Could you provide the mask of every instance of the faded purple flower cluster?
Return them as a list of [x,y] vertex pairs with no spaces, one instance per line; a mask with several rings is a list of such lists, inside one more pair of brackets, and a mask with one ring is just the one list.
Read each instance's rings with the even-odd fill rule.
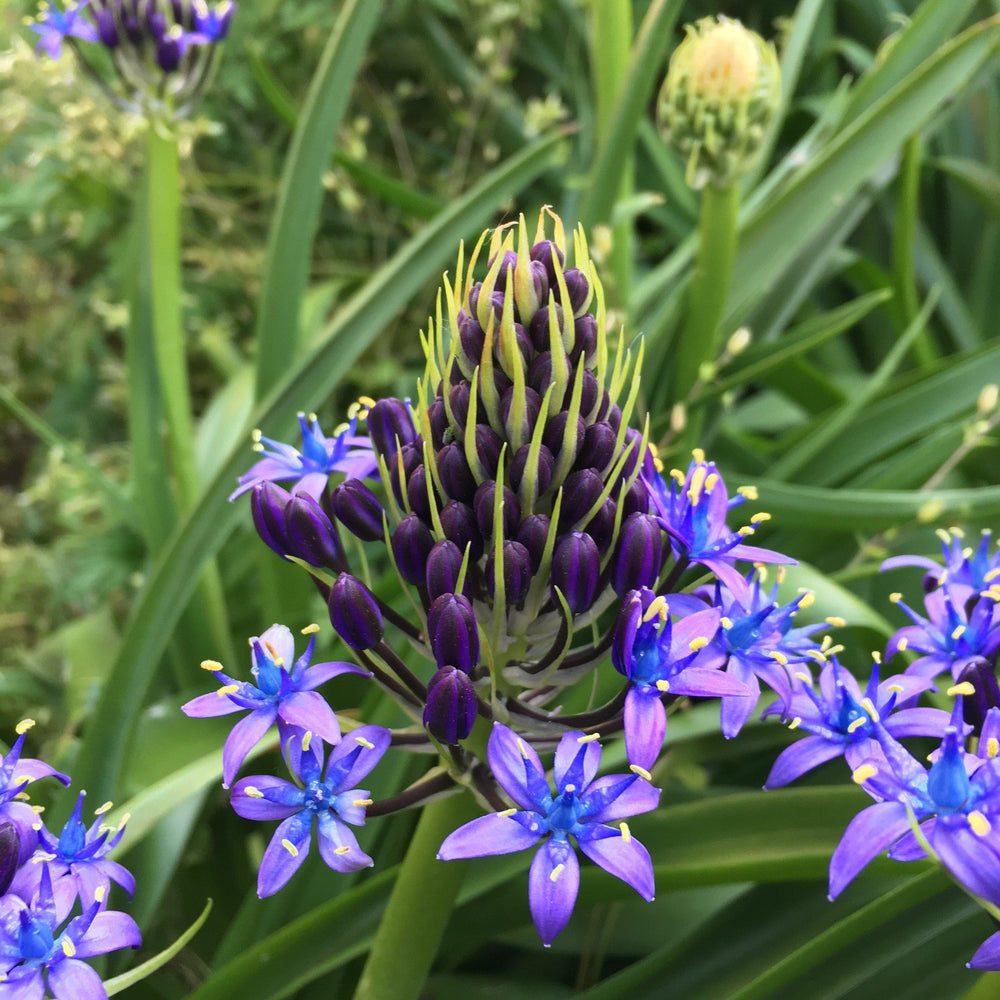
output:
[[39,809],[30,805],[28,787],[47,776],[69,785],[69,778],[41,761],[21,756],[27,732],[34,723],[27,719],[17,727],[18,738],[0,762],[0,995],[35,1000],[50,994],[58,1000],[108,1000],[100,975],[83,960],[142,943],[136,922],[125,913],[107,909],[111,881],[117,883],[131,896],[134,890],[134,877],[121,865],[107,857],[123,837],[125,822],[111,828],[102,819],[112,804],[101,805],[89,826],[83,821],[84,791],[79,793],[74,810],[58,835],[47,830]]

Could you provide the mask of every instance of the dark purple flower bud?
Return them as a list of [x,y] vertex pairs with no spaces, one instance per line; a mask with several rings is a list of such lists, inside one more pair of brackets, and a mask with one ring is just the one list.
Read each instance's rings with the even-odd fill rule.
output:
[[590,301],[591,295],[590,283],[581,270],[574,267],[564,270],[564,278],[572,311],[576,317],[583,313]]
[[470,562],[478,562],[484,551],[483,540],[472,509],[469,505],[452,499],[442,509],[439,516],[444,535],[451,540],[464,552],[468,545],[470,552]]
[[167,30],[167,24],[165,16],[160,10],[155,0],[147,0],[145,7],[145,19],[148,32],[155,38],[160,40]]
[[502,396],[500,403],[500,417],[508,432],[517,431],[523,440],[529,438],[535,427],[541,407],[541,398],[535,390],[529,387],[524,387],[523,394],[525,406],[524,423],[518,428],[510,428],[509,419],[511,409],[514,403],[516,389],[512,387]]
[[587,427],[582,448],[578,460],[578,465],[593,469],[602,474],[609,468],[615,456],[615,449],[617,433],[607,421],[600,421]]
[[555,286],[555,267],[553,263],[553,257],[557,257],[561,268],[564,263],[565,258],[561,249],[552,241],[542,240],[531,247],[530,256],[533,261],[539,261],[544,266],[550,285]]
[[18,869],[18,859],[20,851],[20,837],[16,826],[10,822],[0,823],[0,896],[4,895],[8,890]]
[[337,519],[353,534],[364,541],[375,541],[383,538],[383,525],[384,509],[378,497],[360,480],[353,478],[344,481],[333,490],[331,496],[331,505]]
[[448,416],[443,399],[439,397],[431,402],[428,408],[428,416],[431,433],[431,440],[435,450],[441,449],[445,442],[445,434],[450,425]]
[[111,10],[104,8],[92,8],[95,20],[95,24],[101,43],[110,50],[118,46],[120,39],[115,16]]
[[[562,450],[564,434],[568,418],[567,411],[560,411],[547,421],[542,441],[550,450],[555,458],[559,458]],[[586,430],[586,426],[583,420],[577,417],[577,431],[574,443],[571,439],[572,453],[574,458],[578,455],[582,446]]]
[[545,392],[552,381],[552,355],[548,348],[538,353],[529,365],[526,378],[527,384],[537,392],[540,398],[544,397]]
[[404,503],[399,469],[401,462],[403,473],[402,480],[407,484],[414,471],[421,465],[423,460],[422,449],[414,442],[404,446],[390,458],[388,463],[390,483],[397,501],[402,507]]
[[554,601],[556,587],[563,595],[574,616],[590,607],[596,594],[600,575],[600,556],[597,545],[587,532],[573,532],[557,540],[553,555],[551,571],[551,584]]
[[[499,366],[494,366],[493,371],[493,382],[497,395],[502,396],[514,383]],[[483,373],[481,371],[479,379],[478,391],[480,400],[483,398],[483,386],[482,377]]]
[[614,538],[614,528],[617,511],[617,503],[609,496],[588,523],[585,525],[585,529],[595,541],[602,555],[607,552]]
[[575,320],[575,331],[573,348],[570,353],[571,362],[575,365],[582,354],[585,360],[585,365],[590,366],[593,362],[596,354],[597,342],[597,320],[591,313],[586,313]]
[[[485,541],[493,538],[493,522],[495,497],[497,484],[493,479],[480,484],[476,491],[473,500],[473,508],[479,528]],[[520,505],[516,495],[510,488],[503,486],[502,513],[502,521],[503,537],[508,538],[512,537],[520,519]]]
[[183,53],[180,39],[174,35],[163,33],[158,34],[154,31],[153,33],[156,39],[156,61],[161,70],[165,73],[173,72],[179,66]]
[[480,364],[485,341],[485,332],[473,315],[471,316],[463,311],[459,315],[458,325],[459,355],[464,362],[463,369],[466,375],[470,378],[476,365]]
[[[548,448],[540,444],[536,476],[536,495],[540,496],[548,489],[551,483],[554,466],[554,460]],[[525,444],[515,452],[507,479],[515,490],[519,490],[524,473],[525,466],[531,449],[531,444]]]
[[[446,539],[435,543],[427,557],[425,579],[428,596],[432,602],[443,594],[451,594],[458,591],[458,581],[463,561],[463,552],[453,541]],[[462,593],[467,593],[469,589],[468,575],[462,589]]]
[[416,585],[425,583],[427,559],[434,543],[428,528],[416,514],[409,514],[401,520],[393,533],[391,542],[394,559],[402,577],[408,583]]
[[185,5],[182,0],[170,0],[170,4],[175,21],[179,24],[183,26],[187,18],[186,16],[188,12],[185,9]]
[[525,306],[533,306],[529,312],[533,314],[539,309],[544,308],[547,304],[549,293],[549,283],[548,274],[544,264],[540,261],[531,260],[529,264],[532,286],[530,301]]
[[311,565],[319,567],[335,567],[341,550],[335,527],[316,499],[305,493],[300,493],[292,496],[285,506],[284,513],[285,535],[289,546],[288,553],[297,556]]
[[254,487],[251,493],[251,511],[253,522],[259,536],[269,548],[283,558],[290,550],[285,531],[284,513],[286,505],[292,495],[272,482],[264,482]]
[[[494,292],[503,292],[507,286],[508,280],[513,280],[513,272],[517,265],[518,259],[516,252],[512,251],[505,251],[497,276],[494,288]],[[492,258],[489,263],[488,267],[492,268],[494,261]]]
[[475,691],[469,676],[449,664],[438,670],[428,685],[427,702],[421,719],[428,732],[442,743],[453,746],[468,736],[472,729],[477,713],[477,701]]
[[451,388],[449,392],[449,402],[455,423],[455,431],[459,434],[463,434],[467,422],[470,397],[470,387],[468,382],[463,381]]
[[528,553],[532,572],[537,572],[540,565],[551,522],[547,515],[533,514],[524,519],[519,526],[517,531],[516,540],[524,546]]
[[616,404],[611,404],[604,419],[606,419],[617,432],[621,425],[622,419],[622,413],[620,407]]
[[[431,478],[430,483],[426,467],[421,463],[414,470],[407,483],[407,495],[411,509],[427,522],[431,521],[431,503],[428,493],[428,484],[437,498],[437,491]],[[440,507],[440,497],[436,506]]]
[[477,624],[472,605],[468,598],[461,594],[443,594],[434,600],[427,613],[427,633],[432,652],[439,667],[450,664],[469,674],[479,662],[480,644]]
[[650,495],[648,489],[641,480],[637,479],[625,494],[622,501],[622,513],[623,521],[630,515],[635,512],[646,514],[650,512]]
[[[535,352],[532,342],[521,323],[514,322],[514,335],[516,344],[521,356],[522,367],[528,366]],[[494,354],[497,362],[508,375],[513,372],[506,372],[506,367],[500,345],[500,340],[498,336],[494,342]]]
[[442,448],[437,455],[437,466],[442,486],[448,497],[465,502],[470,501],[476,489],[476,482],[465,456],[464,449],[457,443],[451,443]]
[[565,529],[570,529],[584,519],[599,497],[605,485],[601,476],[592,469],[584,469],[570,474],[564,481],[560,517],[560,525]]
[[389,397],[379,400],[369,412],[366,421],[369,436],[376,450],[388,461],[397,452],[397,439],[400,445],[406,445],[414,441],[417,436],[409,410],[404,402],[396,398]]
[[[589,369],[585,369],[582,377],[580,413],[585,419],[589,419],[598,402],[600,395],[601,389],[595,375]],[[572,393],[572,387],[568,392]]]
[[[526,596],[531,582],[531,563],[529,554],[524,545],[515,541],[504,541],[502,548],[503,578],[506,603],[508,607],[521,607]],[[488,553],[486,565],[486,581],[490,596],[495,599],[495,566],[493,550]]]
[[622,450],[629,450],[620,474],[622,478],[627,478],[633,474],[642,456],[642,434],[637,429],[629,427],[625,432],[622,445]]
[[495,478],[498,471],[501,451],[504,443],[500,435],[487,424],[476,424],[475,433],[475,441],[478,458],[487,477]]
[[958,678],[957,684],[968,683],[972,685],[975,693],[964,695],[962,705],[964,722],[973,727],[973,735],[980,736],[988,711],[1000,707],[1000,691],[994,671],[989,662],[984,659],[978,659],[965,667]]
[[[534,315],[529,323],[528,334],[536,350],[541,351],[548,351],[551,345],[550,330],[550,319],[548,305],[543,305]],[[563,309],[557,302],[555,308],[557,319],[557,327],[561,332],[563,324]]]
[[617,595],[624,596],[629,590],[654,587],[662,567],[663,557],[662,530],[655,517],[642,513],[631,513],[622,524],[611,570],[611,583]]
[[130,13],[126,10],[122,17],[122,26],[127,38],[134,47],[141,48],[144,41],[144,34],[140,20],[134,13]]
[[373,595],[359,579],[347,573],[341,573],[333,583],[328,601],[328,610],[331,623],[339,636],[350,648],[360,652],[366,650],[380,643],[385,632],[383,616]]

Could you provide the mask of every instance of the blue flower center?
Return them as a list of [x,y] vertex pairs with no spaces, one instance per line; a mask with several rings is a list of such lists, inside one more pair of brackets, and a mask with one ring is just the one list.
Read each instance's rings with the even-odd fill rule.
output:
[[752,614],[734,620],[731,627],[723,631],[724,638],[731,649],[749,649],[761,638],[761,627],[773,609],[774,605],[769,605]]
[[[869,734],[871,721],[869,715],[842,684],[838,684],[839,706],[835,716],[829,719],[831,726],[843,734],[858,737]],[[857,725],[858,720],[863,720],[864,725]]]
[[54,939],[50,927],[43,921],[32,917],[24,909],[20,914],[20,927],[18,943],[20,955],[25,962],[39,962],[51,954],[54,948]]
[[654,685],[663,675],[662,655],[659,643],[659,636],[653,626],[647,626],[640,630],[640,635],[633,644],[632,653],[632,664],[631,679],[633,683],[641,685]]
[[76,858],[77,854],[83,850],[86,845],[86,829],[80,821],[71,818],[64,826],[58,842],[59,852],[64,860],[69,862]]
[[327,785],[317,779],[312,781],[302,791],[303,803],[303,808],[310,813],[317,814],[330,808],[332,803],[332,797]]
[[547,818],[554,836],[558,839],[565,839],[567,834],[574,831],[579,822],[579,818],[582,808],[574,785],[566,785],[563,790],[552,802],[547,811]]
[[951,730],[945,734],[941,755],[928,771],[927,792],[940,813],[949,813],[963,811],[971,795],[971,787],[964,763],[964,758],[957,732]]

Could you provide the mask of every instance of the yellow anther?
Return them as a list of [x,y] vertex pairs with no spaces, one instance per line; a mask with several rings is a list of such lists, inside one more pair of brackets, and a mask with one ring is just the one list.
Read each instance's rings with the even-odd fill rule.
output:
[[846,731],[850,734],[852,734],[857,730],[863,727],[867,724],[867,720],[862,717],[854,719],[848,726]]
[[942,542],[946,544],[951,544],[951,537],[949,533],[945,529],[941,528],[935,529],[935,533]]
[[[21,791],[15,794],[14,800],[27,801],[31,798],[28,793],[24,791]],[[30,778],[24,777],[20,781],[20,785],[22,786],[30,783]]]
[[952,631],[951,636],[952,639],[955,640],[959,639],[966,630],[966,626],[960,624]]
[[527,748],[523,741],[519,738],[517,738],[517,747],[523,759],[529,759],[529,753]]
[[336,426],[333,430],[333,436],[338,437],[341,435],[346,434],[350,427],[349,423],[343,422]]
[[218,660],[207,659],[200,662],[200,667],[205,670],[215,672],[220,672],[223,670],[223,666]]
[[769,657],[777,662],[782,666],[786,666],[788,662],[787,657],[779,651],[774,650],[768,653]]
[[806,655],[822,664],[828,662],[826,657],[819,649],[810,649],[806,651]]
[[299,851],[291,841],[287,839],[282,839],[281,844],[293,858],[298,857]]
[[898,641],[897,648],[900,651],[905,651],[908,646],[908,640],[905,636]]
[[655,598],[650,604],[643,616],[643,622],[649,622],[658,616],[661,620],[665,620],[669,609],[665,597],[661,595]]
[[374,749],[374,744],[369,741],[363,737],[356,736],[355,739],[356,743],[368,749]]
[[887,691],[891,693],[902,693],[904,689],[901,684],[896,683],[887,686]]
[[627,845],[631,840],[631,834],[627,823],[623,821],[619,824],[623,840]]
[[880,717],[875,705],[869,697],[866,697],[861,700],[861,705],[874,723],[880,721]]
[[755,532],[755,528],[750,525],[745,525],[738,529],[737,533],[742,537],[747,537],[752,536]]
[[702,448],[694,448],[692,451],[692,455],[696,463],[705,463],[705,454]]
[[252,446],[252,450],[259,453],[264,451],[264,445],[259,442],[255,442]]
[[845,619],[839,616],[829,616],[824,620],[833,627],[845,627],[847,623]]
[[592,733],[578,737],[578,743],[582,744],[585,743],[589,743],[597,741],[600,737],[600,733]]
[[812,676],[807,672],[803,671],[799,671],[792,674],[795,678],[800,680],[807,684],[812,682]]
[[101,816],[107,813],[113,806],[113,802],[109,800],[102,804],[101,806],[94,810],[94,816]]
[[373,804],[373,799],[358,799],[353,801],[352,806],[359,808],[365,808]]
[[859,785],[869,780],[877,775],[877,769],[871,764],[866,763],[860,766],[852,772],[852,780]]
[[561,874],[565,869],[565,864],[560,863],[551,872],[549,877],[552,882],[556,882]]
[[[786,577],[787,567],[783,565],[777,566],[776,575],[777,581],[779,584],[783,584]],[[761,580],[766,579],[766,572],[761,574]]]
[[995,758],[1000,752],[1000,741],[995,737],[990,737],[987,741],[986,753],[988,758]]
[[518,810],[514,808],[510,808],[499,812],[495,815],[499,818],[508,818],[514,815]]
[[710,641],[708,637],[700,636],[691,640],[688,647],[693,651],[698,651],[706,647]]
[[302,635],[307,635],[314,634],[320,631],[320,625],[313,623],[300,630]]
[[811,591],[804,591],[798,601],[798,609],[804,609],[809,607],[815,603],[815,594]]
[[731,619],[727,617],[722,617],[720,620],[720,624],[722,628],[727,630],[733,628],[733,623]]
[[22,720],[16,725],[15,729],[16,735],[22,735],[36,725],[35,720],[28,718]]
[[791,730],[797,729],[801,724],[802,720],[801,717],[794,717],[788,725],[788,728]]
[[987,572],[984,576],[984,582],[990,582],[1000,576],[1000,567],[997,567]]
[[648,781],[651,780],[651,775],[649,771],[636,764],[630,764],[630,770],[641,777]]
[[244,792],[248,797],[255,798],[264,798],[264,794],[257,788],[253,786],[245,786]]
[[337,855],[344,855],[350,852],[350,846],[340,846],[342,847],[335,848],[333,853]]
[[948,529],[952,535],[960,539],[964,538],[964,530],[956,526],[952,526]]
[[686,474],[681,470],[676,468],[670,469],[670,476],[682,486],[686,480]]
[[960,695],[971,695],[975,694],[975,687],[970,681],[963,681],[948,688],[946,692],[948,696],[953,697]]
[[101,885],[95,889],[94,894],[94,900],[98,902],[102,902],[106,894],[105,886]]
[[41,863],[47,863],[55,860],[56,856],[55,854],[37,851],[31,861],[36,864]]
[[41,815],[45,811],[45,807],[41,805],[33,805],[30,807],[37,815]]
[[977,836],[982,837],[987,835],[991,830],[991,824],[983,813],[977,810],[968,813],[968,819],[970,827]]
[[706,478],[703,488],[705,493],[711,492],[718,481],[719,477],[717,473],[711,473]]
[[875,664],[881,665],[882,659],[881,652],[877,650],[873,650],[871,654],[873,660]]
[[364,406],[369,409],[370,409],[376,405],[376,401],[369,396],[363,395],[358,397],[358,401]]
[[39,821],[39,822],[32,824],[32,829],[38,832],[44,828],[44,824]]
[[756,524],[765,522],[771,520],[771,514],[766,512],[758,512],[753,515],[750,520],[751,524]]
[[67,937],[63,937],[60,942],[62,951],[69,958],[73,958],[76,953],[75,947],[71,940]]
[[309,749],[313,735],[312,731],[306,731],[302,737],[301,742],[301,749],[305,752]]
[[757,500],[759,496],[758,491],[756,486],[750,485],[739,487],[736,492],[741,496],[748,500],[753,501]]
[[670,688],[670,684],[668,680],[664,679],[656,680],[656,689],[662,693],[667,693]]
[[124,828],[131,818],[131,814],[127,812],[123,816],[120,823],[116,829],[119,830],[124,829]]
[[902,598],[902,592],[894,592],[889,595],[889,600],[893,603],[898,603]]
[[233,683],[234,684],[225,685],[219,688],[215,693],[220,697],[224,697],[228,695],[239,691],[239,684]]
[[693,471],[691,475],[690,484],[687,493],[689,501],[693,504],[697,504],[701,495],[705,480],[707,476],[707,472],[705,466],[699,465]]
[[264,645],[270,655],[276,666],[284,666],[284,661],[278,654],[273,645],[270,641],[264,641],[263,645]]
[[251,437],[253,442],[259,442],[262,436],[262,432],[259,428],[255,428],[252,432]]

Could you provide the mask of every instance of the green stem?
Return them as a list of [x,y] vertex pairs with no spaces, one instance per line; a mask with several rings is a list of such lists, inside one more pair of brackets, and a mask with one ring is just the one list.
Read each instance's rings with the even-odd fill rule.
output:
[[[156,362],[169,441],[171,461],[180,514],[193,509],[200,497],[200,486],[194,451],[195,432],[188,381],[183,323],[180,251],[180,176],[177,137],[165,124],[152,122],[148,131],[149,140],[145,197],[150,275],[151,319]],[[200,582],[200,596],[217,656],[232,663],[234,656],[220,576],[215,563],[209,563]]]
[[417,1000],[421,993],[462,882],[467,864],[463,861],[437,862],[436,854],[446,836],[475,814],[472,796],[460,793],[425,806],[402,864],[384,915],[377,931],[353,1000]]
[[[703,189],[699,219],[699,243],[689,293],[687,322],[680,338],[674,364],[674,401],[685,403],[698,379],[701,366],[716,359],[720,345],[720,327],[725,311],[737,241],[737,223],[740,197],[737,183],[720,188],[710,184]],[[689,421],[682,436],[682,442],[691,448],[699,443],[704,407],[689,413]]]
[[[597,149],[610,127],[620,91],[628,75],[633,29],[632,6],[631,0],[591,0],[591,56],[596,101]],[[632,221],[627,219],[614,226],[610,262],[619,304],[626,308],[629,299],[633,250]],[[633,175],[634,157],[628,153],[617,198],[626,199],[631,195],[634,187]]]

